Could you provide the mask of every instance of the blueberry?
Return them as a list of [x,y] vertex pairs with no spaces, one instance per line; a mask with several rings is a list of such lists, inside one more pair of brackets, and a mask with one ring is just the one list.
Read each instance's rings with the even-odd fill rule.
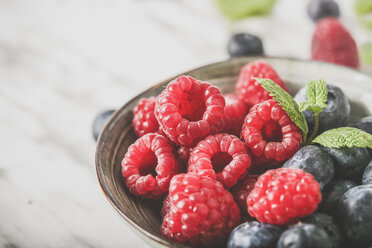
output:
[[334,161],[336,173],[336,177],[346,179],[350,179],[356,182],[361,182],[362,175],[365,168],[368,164],[370,160],[370,156],[368,150],[365,148],[361,148],[357,147],[349,148],[345,147],[341,148],[329,148],[325,147],[324,150],[328,152],[332,157]]
[[269,224],[257,222],[258,221],[250,221],[252,222],[247,222],[240,225],[234,229],[229,238],[227,246],[229,248],[270,248],[275,246],[283,230],[280,227]]
[[96,116],[93,122],[93,128],[92,128],[94,140],[95,138],[96,142],[99,136],[99,135],[104,127],[111,117],[115,110],[108,110],[103,112],[102,112]]
[[293,157],[286,161],[283,166],[285,168],[296,168],[301,169],[313,175],[314,177],[319,183],[322,188],[329,182],[334,178],[335,172],[334,164],[331,156],[326,152],[322,149],[314,145],[308,145],[310,146],[305,146],[301,148],[295,153]]
[[[370,134],[372,134],[372,116],[368,116],[363,118],[358,122],[354,125],[355,127],[360,129]],[[370,154],[370,155],[372,159],[372,149],[368,148],[367,148]]]
[[371,160],[365,169],[363,175],[362,180],[362,184],[372,184],[372,160]]
[[263,53],[263,46],[261,40],[257,37],[253,35],[245,33],[237,33],[239,34],[234,34],[230,39],[227,46],[228,52],[231,57],[249,56],[256,55],[262,55]]
[[358,122],[354,125],[355,127],[360,129],[368,133],[372,134],[372,116],[368,116],[363,118]]
[[372,185],[371,184],[367,185],[361,185],[353,188],[347,191],[340,200],[336,210],[336,219],[343,233],[347,240],[349,245],[348,247],[367,247],[372,246]]
[[354,182],[349,180],[342,179],[338,179],[329,183],[329,184],[324,187],[322,194],[322,201],[320,204],[319,208],[320,208],[322,212],[328,213],[333,215],[339,200],[343,195],[345,192],[354,187],[358,185]]
[[340,13],[339,7],[337,3],[335,1],[331,0],[311,0],[308,5],[308,9],[307,9],[309,17],[315,22],[324,17],[339,17]]
[[[344,126],[348,124],[350,113],[350,105],[349,101],[340,88],[329,84],[326,86],[328,87],[327,106],[319,115],[319,128],[317,133],[319,134],[327,130]],[[314,127],[315,121],[314,113],[310,111],[303,111],[304,114],[309,127],[309,135],[311,134]],[[303,87],[294,97],[298,103],[306,101],[306,87]]]
[[333,248],[337,248],[342,246],[342,238],[341,233],[339,228],[336,224],[332,216],[327,215],[327,214],[320,213],[316,213],[309,216],[302,220],[302,221],[306,223],[313,224],[319,228],[321,228],[326,231],[326,232],[332,241],[332,246]]
[[299,224],[293,226],[283,233],[280,238],[277,245],[278,248],[332,248],[332,242],[326,231],[312,224]]

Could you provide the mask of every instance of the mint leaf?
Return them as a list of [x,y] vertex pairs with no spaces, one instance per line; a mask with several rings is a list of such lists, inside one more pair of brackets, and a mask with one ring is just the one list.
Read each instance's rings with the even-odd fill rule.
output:
[[323,80],[312,80],[308,82],[306,90],[306,94],[307,102],[303,103],[300,103],[300,110],[302,111],[309,110],[315,113],[316,114],[318,114],[323,111],[321,110],[327,106],[326,104],[328,93],[327,85],[325,81]]
[[319,106],[315,104],[311,104],[307,102],[303,102],[299,103],[299,108],[301,112],[308,110],[309,110],[315,113],[319,113],[322,112],[322,108]]
[[324,132],[316,137],[313,141],[313,143],[317,143],[323,146],[328,147],[340,148],[341,147],[346,147],[350,148],[355,147],[367,147],[372,148],[372,135],[359,129],[351,127],[342,127],[340,128],[332,129]]
[[302,102],[298,104],[299,106],[299,110],[302,112],[306,110],[309,106],[309,103],[305,102]]
[[270,79],[256,78],[256,81],[267,91],[268,91],[270,96],[282,106],[283,110],[287,113],[290,118],[295,124],[302,132],[303,136],[303,142],[305,142],[308,132],[308,128],[306,120],[303,114],[299,109],[298,105],[291,95],[284,90],[278,85]]
[[309,103],[318,105],[322,107],[326,107],[326,103],[328,94],[328,90],[326,82],[323,80],[312,80],[308,82],[306,92],[307,100]]

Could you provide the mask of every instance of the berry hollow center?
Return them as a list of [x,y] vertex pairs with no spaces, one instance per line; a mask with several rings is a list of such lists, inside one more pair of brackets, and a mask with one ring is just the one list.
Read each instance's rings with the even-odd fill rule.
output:
[[261,130],[262,135],[263,139],[267,141],[268,142],[280,142],[282,139],[282,133],[281,128],[278,123],[272,120],[271,120],[264,124]]
[[149,151],[141,157],[141,161],[139,165],[139,172],[141,176],[145,176],[150,174],[155,177],[157,176],[157,174],[155,170],[156,167],[158,162],[157,158],[154,153],[153,151]]
[[192,122],[201,120],[206,109],[206,108],[205,104],[203,100],[203,96],[200,94],[191,94],[187,92],[185,92],[181,98],[180,100],[179,107],[179,111],[183,118],[184,118]]
[[232,160],[233,159],[231,155],[230,155],[226,152],[220,152],[214,155],[213,155],[211,159],[212,165],[216,173],[218,173],[222,172],[226,165],[228,165]]

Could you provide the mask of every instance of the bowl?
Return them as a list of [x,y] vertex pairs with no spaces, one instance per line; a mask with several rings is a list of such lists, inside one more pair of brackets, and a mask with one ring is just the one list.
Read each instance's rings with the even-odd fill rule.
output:
[[141,98],[159,95],[170,81],[181,75],[189,75],[198,79],[209,82],[219,87],[223,93],[234,92],[234,86],[242,66],[257,59],[261,59],[271,64],[286,83],[293,94],[306,84],[308,80],[323,78],[329,83],[339,86],[351,101],[351,123],[372,113],[372,77],[355,70],[327,63],[283,58],[257,57],[250,57],[229,60],[204,66],[181,74],[159,83],[135,97],[115,112],[111,119],[102,131],[97,144],[96,155],[96,167],[98,179],[104,193],[109,201],[116,210],[140,237],[152,247],[187,247],[168,240],[162,237],[160,232],[161,218],[160,214],[161,206],[160,201],[141,199],[130,194],[124,184],[121,172],[121,161],[128,148],[137,138],[131,125],[133,109]]

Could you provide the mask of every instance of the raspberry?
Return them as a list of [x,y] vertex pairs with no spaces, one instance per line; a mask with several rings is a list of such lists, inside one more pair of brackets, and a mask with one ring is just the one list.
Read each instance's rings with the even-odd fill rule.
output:
[[181,146],[183,147],[178,148],[177,153],[177,154],[178,159],[180,163],[181,164],[185,166],[181,166],[186,168],[188,163],[189,158],[192,151],[192,148]]
[[135,132],[138,137],[142,137],[144,135],[148,133],[154,133],[159,132],[159,125],[154,113],[155,103],[155,97],[151,97],[149,98],[141,99],[137,106],[134,108],[133,113],[133,118],[132,123]]
[[336,18],[325,18],[320,20],[317,24],[316,29],[313,35],[311,52],[313,60],[317,60],[329,62],[347,66],[353,68],[359,68],[359,59],[357,46],[355,41],[350,34]]
[[240,133],[244,120],[245,117],[248,111],[248,109],[244,102],[239,99],[236,95],[230,94],[224,95],[226,104],[225,106],[224,113],[225,115],[223,121],[224,119],[224,127],[222,131],[231,134],[238,136],[240,135]]
[[178,164],[174,156],[172,147],[164,136],[157,134],[149,133],[136,140],[136,142],[129,147],[122,162],[122,173],[127,187],[132,194],[146,198],[160,199],[168,190],[169,182],[173,176],[178,173]]
[[240,212],[238,207],[234,201],[232,195],[224,188],[222,184],[209,178],[193,174],[179,174],[172,178],[169,189],[170,207],[167,214],[164,218],[161,228],[162,235],[170,239],[182,243],[194,246],[214,247],[225,243],[230,233],[240,222]]
[[273,170],[269,170],[260,176],[257,181],[253,190],[247,198],[248,211],[250,215],[256,218],[261,222],[279,225],[283,225],[295,221],[300,218],[309,215],[315,211],[321,199],[320,185],[311,174],[304,172],[303,170],[290,168],[281,168]]
[[282,88],[287,91],[289,91],[284,83],[280,78],[276,72],[270,65],[265,62],[261,61],[255,61],[257,62],[250,63],[244,66],[241,70],[236,86],[236,93],[239,98],[246,103],[248,107],[252,107],[254,105],[264,101],[272,98],[266,90],[264,90],[260,84],[256,82],[255,77],[266,78],[270,79],[276,83]]
[[185,146],[192,146],[200,140],[210,134],[216,133],[223,128],[223,122],[225,101],[219,89],[205,82],[201,82],[191,77],[185,76],[181,76],[169,83],[166,89],[156,98],[155,115],[162,129],[167,136],[178,145]]
[[252,153],[252,163],[256,165],[275,165],[282,161],[288,159],[300,148],[300,144],[302,140],[302,135],[300,131],[287,114],[276,101],[271,99],[254,106],[246,117],[242,129],[241,136],[244,140],[246,145]]
[[166,213],[167,215],[170,209],[170,197],[168,193],[166,196],[167,197],[165,197],[162,205],[161,214],[162,217],[166,216]]
[[247,153],[243,142],[233,135],[221,133],[221,134],[212,135],[199,142],[197,146],[193,150],[190,156],[188,168],[188,172],[216,179],[222,183],[227,188],[233,186],[240,179],[244,178],[250,165],[251,160]]
[[247,203],[246,199],[249,194],[253,189],[258,177],[258,175],[249,175],[242,181],[237,183],[230,191],[231,192],[236,203],[240,209],[241,215],[244,220],[248,220],[251,219],[247,211]]

